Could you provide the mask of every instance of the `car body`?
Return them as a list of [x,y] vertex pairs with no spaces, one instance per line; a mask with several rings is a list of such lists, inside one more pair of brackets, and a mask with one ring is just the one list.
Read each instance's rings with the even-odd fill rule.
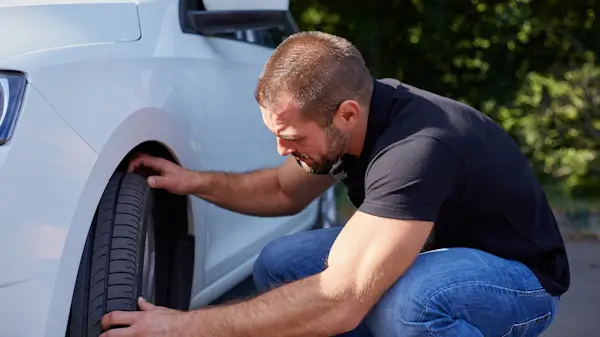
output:
[[[254,98],[254,87],[260,71],[277,43],[260,40],[275,31],[258,31],[245,16],[261,15],[264,21],[285,19],[284,26],[293,29],[287,0],[195,0],[3,0],[0,4],[0,87],[5,92],[0,97],[0,143],[0,248],[2,252],[0,259],[0,337],[65,337],[78,269],[90,227],[107,184],[116,171],[123,171],[129,159],[138,151],[166,157],[190,169],[241,172],[279,165],[285,159],[277,154],[274,137],[264,125]],[[313,228],[325,213],[335,217],[333,193],[332,188],[297,215],[265,218],[242,215],[225,210],[193,196],[182,198],[177,220],[193,238],[190,309],[204,306],[250,275],[255,258],[265,244],[280,236]],[[216,18],[218,23],[199,33],[203,20]],[[202,16],[202,12],[220,12],[222,16]],[[243,29],[230,30],[234,23]]]

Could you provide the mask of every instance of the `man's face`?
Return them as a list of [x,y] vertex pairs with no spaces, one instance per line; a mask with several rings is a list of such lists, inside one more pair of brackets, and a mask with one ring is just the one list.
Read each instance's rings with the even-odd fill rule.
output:
[[315,122],[302,118],[301,111],[292,104],[287,104],[280,109],[273,111],[268,111],[261,108],[263,120],[268,129],[276,135],[277,139],[277,149],[280,155],[284,156],[288,155],[292,155],[299,160],[306,172],[317,174],[328,174],[335,162],[347,151],[348,139],[347,135],[343,132],[333,123],[326,127],[321,126]]

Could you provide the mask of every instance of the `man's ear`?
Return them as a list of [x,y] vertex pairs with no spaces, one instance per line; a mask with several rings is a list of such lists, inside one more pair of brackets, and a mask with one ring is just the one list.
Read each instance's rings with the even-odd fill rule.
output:
[[359,121],[360,113],[360,106],[356,101],[352,100],[346,100],[341,103],[338,108],[336,112],[334,120],[338,128],[346,129],[351,127]]

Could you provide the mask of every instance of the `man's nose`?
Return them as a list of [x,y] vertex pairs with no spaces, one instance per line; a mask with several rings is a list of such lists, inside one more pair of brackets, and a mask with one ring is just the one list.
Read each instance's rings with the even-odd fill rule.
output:
[[290,143],[285,140],[281,139],[278,138],[277,143],[277,150],[280,155],[283,156],[289,155],[289,154],[293,153],[294,149],[289,146],[285,143]]

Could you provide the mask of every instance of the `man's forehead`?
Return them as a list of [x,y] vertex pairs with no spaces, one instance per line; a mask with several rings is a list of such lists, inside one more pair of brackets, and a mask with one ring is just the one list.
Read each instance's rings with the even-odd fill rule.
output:
[[266,111],[271,114],[275,117],[280,120],[288,120],[293,119],[298,115],[299,111],[298,106],[290,99],[281,99]]
[[284,135],[286,130],[294,127],[300,124],[300,117],[298,108],[293,104],[289,103],[287,104],[281,104],[276,107],[272,109],[268,109],[261,107],[262,116],[265,123],[268,128],[277,135]]

